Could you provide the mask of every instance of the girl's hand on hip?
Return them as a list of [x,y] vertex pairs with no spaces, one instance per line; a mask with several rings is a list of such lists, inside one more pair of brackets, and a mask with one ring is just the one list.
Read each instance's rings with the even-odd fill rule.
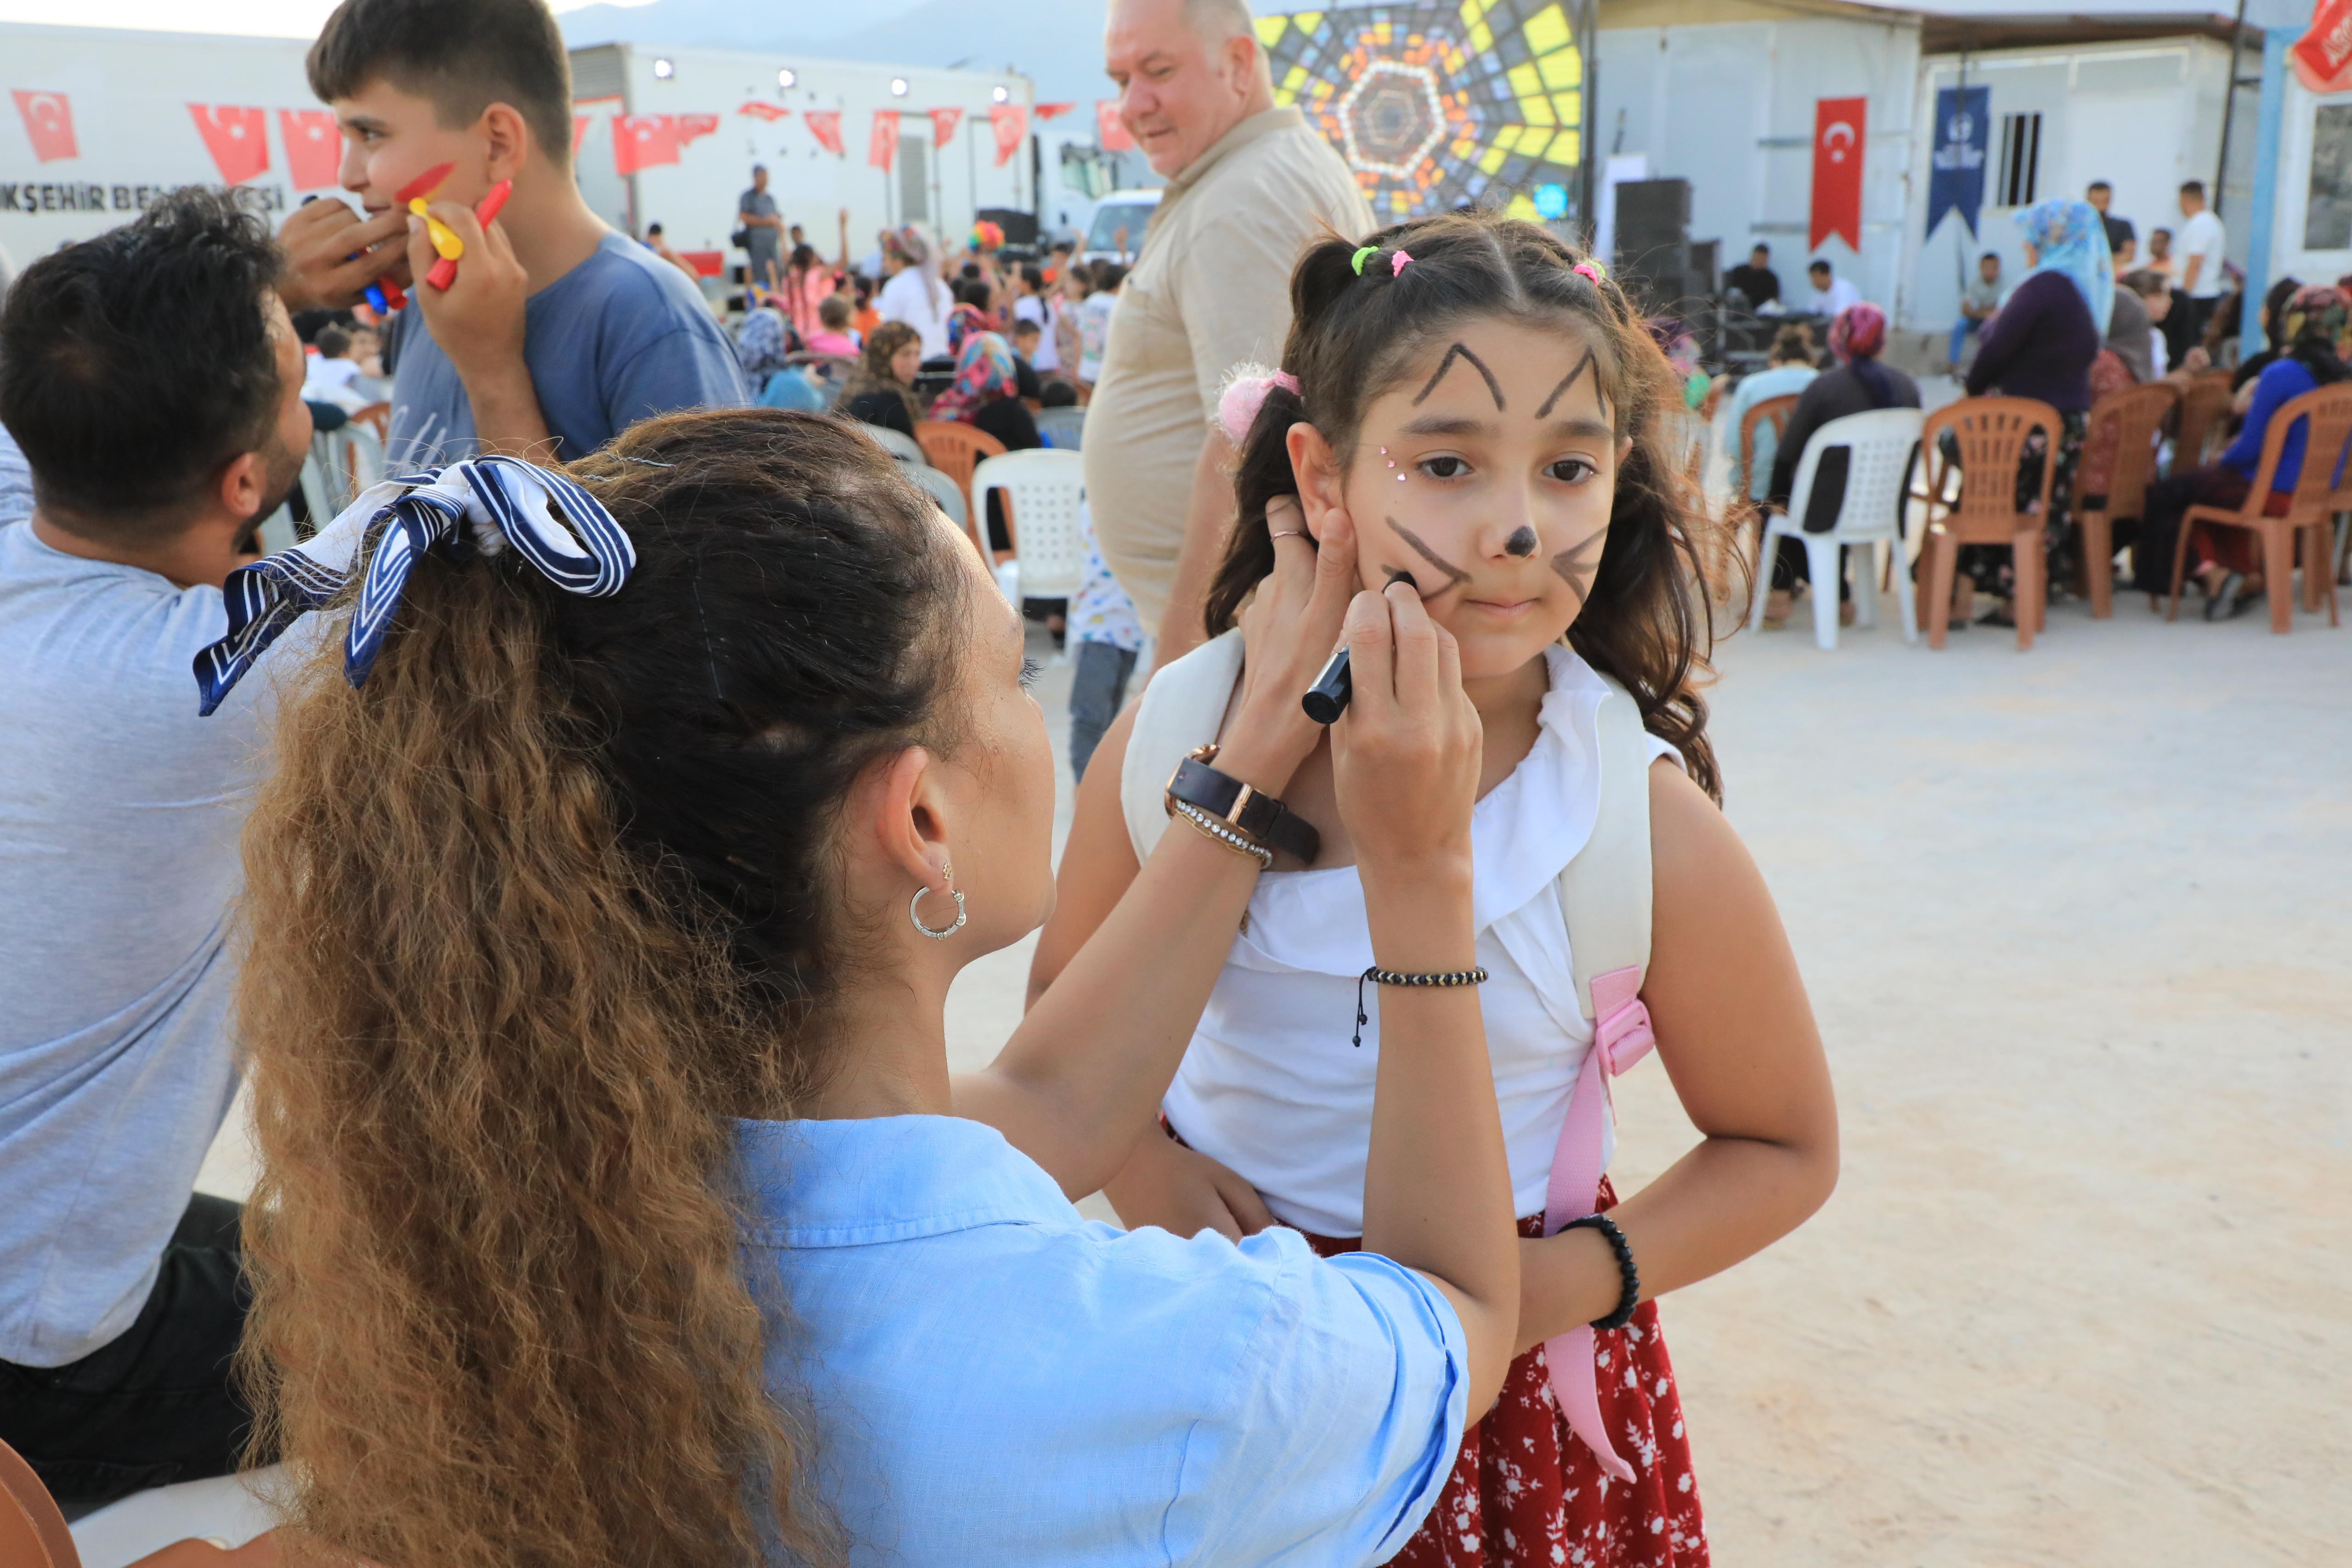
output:
[[1306,716],[1300,702],[1338,647],[1349,601],[1356,587],[1356,538],[1346,514],[1334,512],[1318,547],[1308,538],[1296,497],[1284,497],[1268,503],[1265,525],[1274,537],[1275,569],[1260,584],[1239,619],[1246,653],[1240,695],[1220,767],[1262,790],[1278,795],[1321,738],[1321,727]]
[[1469,875],[1471,812],[1476,795],[1482,748],[1482,721],[1462,685],[1458,644],[1451,633],[1430,619],[1412,586],[1394,581],[1383,592],[1357,592],[1344,620],[1354,690],[1349,706],[1332,729],[1335,792],[1340,811],[1368,883],[1387,872]]
[[1226,1166],[1163,1135],[1156,1125],[1140,1142],[1125,1166],[1103,1190],[1129,1228],[1153,1225],[1186,1238],[1211,1228],[1234,1241],[1276,1223],[1255,1188]]

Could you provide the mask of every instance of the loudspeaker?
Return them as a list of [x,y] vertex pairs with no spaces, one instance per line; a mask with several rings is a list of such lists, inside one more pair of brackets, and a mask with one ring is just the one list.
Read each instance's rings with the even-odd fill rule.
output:
[[1694,258],[1688,233],[1691,199],[1691,183],[1679,178],[1622,183],[1616,186],[1615,266],[1622,285],[1655,308],[1666,308],[1689,294],[1706,291],[1693,284]]

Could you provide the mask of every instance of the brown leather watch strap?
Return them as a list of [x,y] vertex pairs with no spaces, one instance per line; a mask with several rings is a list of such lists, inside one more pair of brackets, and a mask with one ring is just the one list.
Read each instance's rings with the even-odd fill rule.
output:
[[1217,747],[1205,745],[1179,763],[1165,789],[1169,802],[1182,801],[1222,820],[1246,837],[1304,864],[1311,864],[1320,852],[1319,832],[1311,825],[1289,811],[1278,799],[1263,793],[1212,766]]

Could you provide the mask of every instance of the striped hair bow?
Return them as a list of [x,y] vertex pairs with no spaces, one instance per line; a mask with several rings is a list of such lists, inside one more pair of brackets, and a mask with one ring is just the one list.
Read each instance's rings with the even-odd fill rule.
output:
[[306,543],[232,572],[224,585],[228,633],[195,656],[201,715],[211,715],[271,644],[302,615],[326,607],[346,587],[354,531],[365,529],[360,553],[367,557],[346,640],[345,674],[353,688],[362,685],[381,649],[415,563],[430,550],[459,562],[512,549],[557,588],[590,598],[617,593],[635,564],[634,548],[626,534],[594,497],[571,479],[517,459],[494,455],[467,460],[433,473],[399,476],[370,488],[334,524]]

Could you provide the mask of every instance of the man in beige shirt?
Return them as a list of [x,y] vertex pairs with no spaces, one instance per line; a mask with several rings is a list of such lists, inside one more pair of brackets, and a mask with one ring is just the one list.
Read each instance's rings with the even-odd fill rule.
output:
[[1120,89],[1120,120],[1168,186],[1116,305],[1083,446],[1091,514],[1103,557],[1159,641],[1155,659],[1162,664],[1202,641],[1201,604],[1234,517],[1230,446],[1211,421],[1226,371],[1241,361],[1277,362],[1290,323],[1288,280],[1300,251],[1327,228],[1351,238],[1371,232],[1373,220],[1352,174],[1294,108],[1275,108],[1267,68],[1244,0],[1112,0],[1106,37],[1107,69]]

